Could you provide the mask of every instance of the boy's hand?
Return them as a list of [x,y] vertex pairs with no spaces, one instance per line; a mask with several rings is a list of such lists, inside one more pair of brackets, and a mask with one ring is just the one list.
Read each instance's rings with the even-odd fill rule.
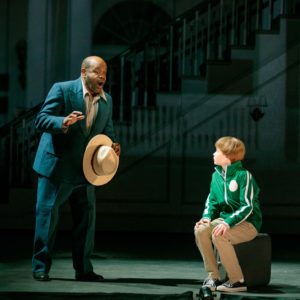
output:
[[223,236],[227,231],[230,227],[228,227],[230,226],[224,223],[220,223],[222,224],[219,224],[215,227],[214,228],[212,232],[213,236],[217,237],[218,236]]

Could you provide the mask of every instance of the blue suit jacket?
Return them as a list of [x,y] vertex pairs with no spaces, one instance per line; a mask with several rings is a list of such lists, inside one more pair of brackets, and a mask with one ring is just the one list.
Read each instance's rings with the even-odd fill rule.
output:
[[43,132],[37,151],[33,166],[33,169],[40,175],[57,180],[76,184],[79,183],[87,183],[82,170],[82,162],[85,149],[90,139],[97,134],[105,134],[110,137],[114,142],[115,138],[112,119],[112,100],[109,94],[105,93],[107,101],[100,97],[97,117],[89,133],[86,131],[86,119],[77,122],[69,127],[65,134],[62,128],[64,118],[74,110],[81,111],[85,116],[85,106],[84,102],[81,78],[77,80],[55,83],[50,90],[46,99],[41,109],[36,118],[35,124],[37,129]]

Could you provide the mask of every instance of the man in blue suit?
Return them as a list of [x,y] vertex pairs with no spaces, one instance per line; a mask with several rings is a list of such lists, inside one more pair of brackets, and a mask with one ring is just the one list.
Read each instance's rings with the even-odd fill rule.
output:
[[95,186],[88,183],[83,173],[82,162],[85,149],[89,141],[97,134],[106,134],[113,142],[112,147],[118,156],[120,153],[120,145],[116,143],[112,119],[112,100],[110,95],[104,92],[103,87],[106,81],[107,65],[101,57],[91,56],[83,59],[80,78],[71,81],[55,83],[50,90],[46,99],[35,121],[36,127],[42,134],[33,166],[38,175],[37,199],[36,208],[36,220],[32,266],[33,278],[40,281],[50,281],[49,273],[51,265],[51,252],[53,247],[58,221],[60,206],[69,199],[73,220],[73,245],[72,252],[73,266],[75,270],[75,279],[82,281],[100,281],[104,278],[94,272],[91,259],[94,243],[95,221]]

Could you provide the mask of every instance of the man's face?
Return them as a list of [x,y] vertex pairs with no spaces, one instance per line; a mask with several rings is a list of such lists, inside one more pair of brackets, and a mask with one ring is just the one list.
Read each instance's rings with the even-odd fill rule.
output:
[[106,81],[107,68],[106,64],[102,61],[101,61],[96,60],[92,61],[89,67],[81,70],[82,76],[87,89],[94,96],[98,94],[102,93],[103,87]]

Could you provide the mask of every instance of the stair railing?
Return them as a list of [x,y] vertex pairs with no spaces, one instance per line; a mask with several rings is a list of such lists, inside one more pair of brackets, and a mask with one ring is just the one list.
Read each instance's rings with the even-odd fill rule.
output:
[[[180,115],[180,106],[161,108],[156,106],[156,97],[158,93],[172,93],[180,95],[181,87],[181,80],[185,77],[205,78],[206,72],[206,64],[211,60],[225,60],[230,59],[230,48],[234,46],[242,47],[247,46],[252,46],[255,34],[259,30],[277,29],[278,21],[280,16],[292,16],[298,14],[299,8],[299,0],[214,0],[205,2],[178,18],[171,24],[142,42],[109,61],[109,73],[108,88],[114,100],[114,117],[117,129],[124,134],[124,142],[134,142],[138,144],[144,140],[152,132],[168,125],[164,114],[172,115],[171,122]],[[34,128],[33,123],[37,111],[40,107],[36,107],[0,129],[0,138],[1,160],[1,176],[8,180],[9,186],[33,185],[31,165],[39,137]],[[138,129],[131,127],[137,117],[140,118],[140,125]]]
[[167,26],[149,36],[143,41],[112,59],[109,63],[109,71],[110,75],[109,90],[113,96],[115,104],[114,118],[122,122],[131,122],[130,109],[135,106],[146,107],[152,107],[156,105],[156,94],[165,92],[180,93],[182,80],[187,77],[200,77],[205,79],[207,63],[212,60],[217,61],[230,60],[230,48],[235,47],[254,47],[255,32],[262,31],[278,30],[280,16],[289,16],[297,14],[299,10],[299,0],[214,0],[206,1],[179,17]]

